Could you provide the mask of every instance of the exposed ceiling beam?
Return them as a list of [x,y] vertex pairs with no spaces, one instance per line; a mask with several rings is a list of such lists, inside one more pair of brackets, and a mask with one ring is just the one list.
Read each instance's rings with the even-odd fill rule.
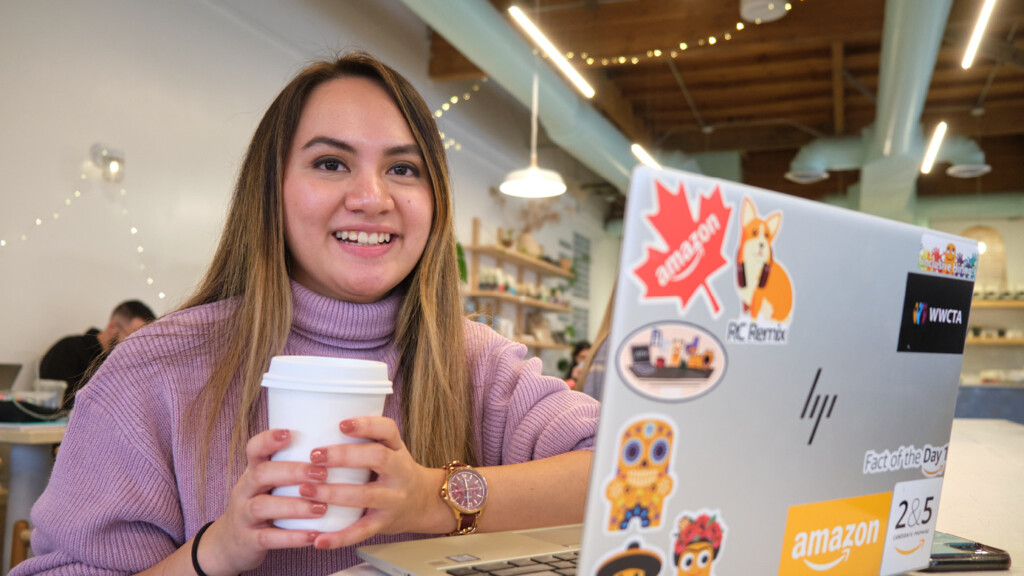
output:
[[831,55],[832,53],[832,78],[833,100],[834,124],[834,133],[841,136],[845,131],[845,120],[844,116],[845,104],[844,100],[845,88],[843,74],[844,67],[843,62],[844,56],[843,43],[839,41],[832,42]]

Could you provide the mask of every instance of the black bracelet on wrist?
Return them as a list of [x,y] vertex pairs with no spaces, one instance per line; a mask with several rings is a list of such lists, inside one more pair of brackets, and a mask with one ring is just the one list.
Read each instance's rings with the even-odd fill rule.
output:
[[193,540],[191,551],[192,566],[198,576],[208,576],[202,569],[198,561],[198,549],[200,540],[205,532],[214,522],[211,521],[202,526],[196,534]]

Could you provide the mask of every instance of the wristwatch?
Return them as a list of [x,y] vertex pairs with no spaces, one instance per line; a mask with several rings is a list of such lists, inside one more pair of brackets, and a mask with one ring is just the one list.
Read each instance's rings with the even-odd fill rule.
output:
[[440,495],[453,511],[457,525],[455,530],[448,535],[460,535],[474,533],[477,527],[477,523],[486,503],[488,491],[486,481],[481,473],[468,465],[457,461],[452,461],[445,465],[447,476],[445,481],[440,490]]

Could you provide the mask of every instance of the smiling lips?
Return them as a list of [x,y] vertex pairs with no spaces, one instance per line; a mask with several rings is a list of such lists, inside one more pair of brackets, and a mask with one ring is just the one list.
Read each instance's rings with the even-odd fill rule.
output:
[[351,231],[340,231],[333,234],[337,240],[358,245],[372,246],[391,243],[391,234],[383,232],[379,233],[375,232],[371,233]]

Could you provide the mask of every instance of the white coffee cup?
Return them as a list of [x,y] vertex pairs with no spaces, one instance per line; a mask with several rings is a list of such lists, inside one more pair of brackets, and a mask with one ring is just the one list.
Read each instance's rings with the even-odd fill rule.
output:
[[[343,434],[338,427],[341,421],[353,417],[382,415],[386,396],[392,392],[386,363],[374,361],[308,356],[277,356],[272,359],[268,372],[264,374],[261,385],[268,389],[268,415],[270,429],[286,429],[290,431],[290,443],[286,448],[274,454],[271,460],[309,462],[312,450],[333,445],[366,442]],[[363,509],[328,505],[326,515],[313,519],[278,519],[273,523],[280,528],[330,532],[340,530],[355,522],[363,514]],[[327,483],[365,484],[369,479],[370,469],[328,468]],[[299,485],[275,488],[273,495],[299,496]]]

